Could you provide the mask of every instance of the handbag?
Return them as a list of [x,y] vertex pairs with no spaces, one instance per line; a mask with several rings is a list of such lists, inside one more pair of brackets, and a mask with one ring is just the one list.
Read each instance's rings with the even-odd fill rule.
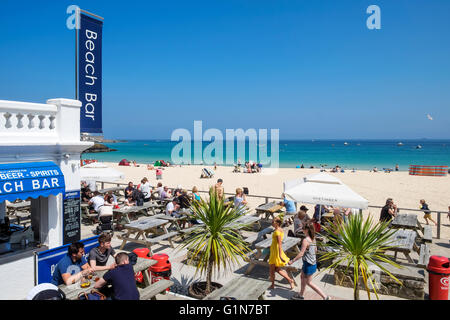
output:
[[78,300],[106,300],[106,296],[99,291],[95,289],[93,289],[89,292],[81,292],[78,296]]

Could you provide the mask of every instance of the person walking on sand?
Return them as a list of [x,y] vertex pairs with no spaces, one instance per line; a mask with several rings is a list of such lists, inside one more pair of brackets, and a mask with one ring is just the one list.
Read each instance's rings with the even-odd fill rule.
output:
[[272,235],[272,243],[270,249],[269,263],[270,271],[270,280],[272,284],[270,288],[274,290],[275,272],[277,272],[290,283],[291,289],[294,289],[295,285],[293,279],[291,279],[286,271],[281,269],[280,268],[285,266],[289,261],[289,259],[283,251],[282,246],[282,242],[284,235],[283,229],[281,227],[282,222],[280,218],[277,217],[273,219],[272,225],[275,229]]
[[425,214],[424,217],[425,220],[427,225],[429,225],[429,221],[427,220],[431,220],[436,226],[438,224],[432,219],[431,214],[431,210],[430,212],[429,208],[424,199],[421,199],[420,202],[421,206],[420,210],[423,210]]
[[300,252],[295,258],[288,262],[289,266],[290,265],[301,258],[303,259],[303,263],[301,277],[301,284],[299,293],[294,294],[292,298],[294,300],[304,300],[304,296],[305,290],[307,285],[320,295],[324,300],[330,300],[330,297],[323,292],[318,286],[312,283],[312,275],[316,272],[317,268],[316,255],[317,250],[315,238],[315,232],[314,227],[312,223],[308,223],[303,226],[304,234],[307,236],[303,239]]

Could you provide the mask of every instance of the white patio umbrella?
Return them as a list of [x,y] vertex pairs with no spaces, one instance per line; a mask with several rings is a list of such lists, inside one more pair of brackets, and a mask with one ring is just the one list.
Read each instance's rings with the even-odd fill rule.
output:
[[294,201],[299,202],[323,205],[329,205],[355,209],[368,209],[368,201],[344,184],[337,178],[326,173],[319,173],[306,176],[303,178],[285,182],[284,185],[284,192],[286,196]]
[[112,182],[125,179],[125,175],[121,172],[113,168],[111,168],[100,162],[96,162],[80,167],[80,176],[81,180],[92,181],[97,181]]

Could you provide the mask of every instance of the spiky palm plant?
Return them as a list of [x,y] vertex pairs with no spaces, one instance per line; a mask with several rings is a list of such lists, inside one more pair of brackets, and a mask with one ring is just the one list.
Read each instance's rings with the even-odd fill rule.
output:
[[206,274],[206,294],[211,293],[211,288],[212,276],[214,271],[219,272],[223,269],[226,271],[231,269],[232,265],[239,264],[239,257],[248,260],[246,253],[251,251],[239,233],[238,229],[249,225],[240,223],[235,221],[247,212],[244,207],[236,208],[224,205],[224,201],[217,196],[216,192],[211,188],[209,192],[210,196],[208,201],[202,200],[193,202],[191,208],[193,212],[193,218],[199,220],[203,223],[185,235],[185,240],[180,244],[181,248],[186,248],[192,253],[189,263],[193,262],[196,268],[196,275],[198,272],[202,275]]
[[370,215],[364,222],[362,215],[358,214],[349,217],[347,224],[340,222],[331,224],[323,227],[324,231],[330,236],[332,240],[325,244],[320,244],[333,250],[322,255],[319,261],[330,260],[336,260],[330,265],[323,270],[334,269],[340,264],[344,262],[347,266],[347,270],[353,264],[354,299],[359,301],[359,283],[361,275],[364,286],[370,301],[370,293],[369,282],[373,289],[377,299],[379,299],[371,270],[368,265],[369,261],[387,274],[393,279],[401,285],[401,281],[399,280],[378,262],[384,262],[398,268],[402,268],[384,253],[385,251],[393,247],[391,238],[395,230],[388,227],[389,222],[381,222],[375,223]]

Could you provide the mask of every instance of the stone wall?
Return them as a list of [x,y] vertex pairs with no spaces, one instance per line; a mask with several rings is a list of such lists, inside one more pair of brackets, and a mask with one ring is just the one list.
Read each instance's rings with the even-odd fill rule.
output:
[[[396,268],[384,263],[379,263],[382,265],[398,279],[403,283],[401,285],[389,276],[389,275],[372,264],[368,265],[373,271],[373,276],[376,281],[376,289],[378,294],[394,296],[414,300],[424,300],[425,277],[423,269],[411,266],[405,266],[401,269]],[[341,264],[335,269],[334,275],[335,285],[354,288],[353,273],[353,267],[351,266],[347,269],[347,265]],[[365,293],[365,288],[361,279],[359,284],[360,290],[360,295]],[[373,288],[371,288],[370,292],[374,292]]]

